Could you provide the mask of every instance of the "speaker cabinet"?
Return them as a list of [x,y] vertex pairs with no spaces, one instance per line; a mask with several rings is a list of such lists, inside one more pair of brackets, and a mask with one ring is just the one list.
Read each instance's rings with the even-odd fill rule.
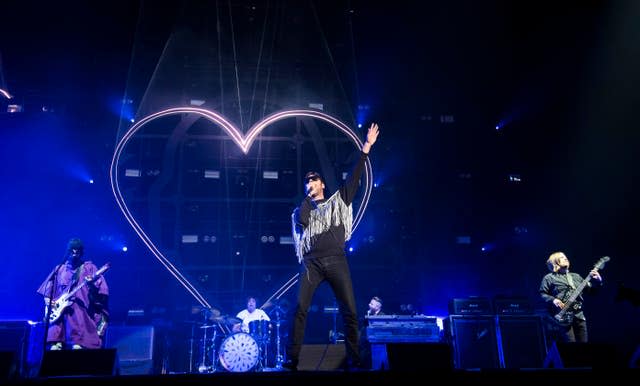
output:
[[500,364],[496,333],[495,318],[492,316],[465,316],[451,315],[448,319],[448,333],[452,344],[454,355],[454,367],[462,369],[472,369],[499,368]]
[[107,348],[117,349],[118,355],[120,374],[124,375],[145,374],[152,374],[154,369],[154,326],[111,326],[107,331],[105,346]]
[[29,344],[32,337],[32,327],[28,321],[0,321],[0,351],[12,353],[13,371],[16,375],[22,377],[27,375],[30,367],[28,359],[29,351]]
[[387,343],[386,346],[388,361],[390,370],[395,371],[407,371],[411,372],[429,370],[449,370],[453,368],[451,346],[445,343]]
[[2,383],[12,379],[17,376],[16,371],[16,360],[15,362],[16,353],[12,351],[0,351],[0,383]]
[[301,347],[301,349],[298,366],[298,369],[304,371],[332,371],[344,368],[346,357],[346,350],[344,344],[306,344]]
[[514,316],[498,316],[499,337],[503,358],[503,363],[505,368],[542,368],[547,351],[545,337],[541,317],[533,315],[528,315]]
[[117,354],[115,349],[83,349],[79,350],[67,350],[45,351],[39,375],[42,377],[84,376],[101,375],[117,375]]

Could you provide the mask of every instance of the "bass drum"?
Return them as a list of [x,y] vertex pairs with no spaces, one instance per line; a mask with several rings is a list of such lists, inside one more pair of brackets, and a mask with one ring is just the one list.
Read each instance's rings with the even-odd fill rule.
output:
[[231,372],[244,372],[251,371],[258,363],[260,351],[259,347],[255,339],[246,333],[240,332],[228,336],[222,343],[219,350],[219,357],[221,365],[227,370]]

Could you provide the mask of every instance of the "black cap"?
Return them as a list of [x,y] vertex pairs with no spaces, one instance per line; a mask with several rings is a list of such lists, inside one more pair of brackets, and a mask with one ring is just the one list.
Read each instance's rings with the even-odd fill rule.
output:
[[314,180],[318,179],[322,181],[323,181],[322,176],[318,173],[314,171],[307,172],[303,180],[305,184],[306,183],[310,180]]
[[67,251],[76,250],[84,251],[83,250],[83,242],[78,238],[73,238],[69,240],[67,247]]

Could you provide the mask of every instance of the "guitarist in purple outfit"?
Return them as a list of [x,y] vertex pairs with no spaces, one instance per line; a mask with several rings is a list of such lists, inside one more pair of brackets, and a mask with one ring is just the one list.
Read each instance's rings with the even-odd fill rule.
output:
[[[104,271],[106,266],[99,271],[92,261],[83,261],[84,247],[82,241],[77,238],[72,238],[68,243],[65,262],[55,267],[37,291],[45,299],[45,317],[50,321],[47,337],[47,345],[49,350],[74,349],[97,349],[102,347],[108,319],[108,299],[109,291],[107,283],[100,271]],[[68,297],[68,301],[63,302],[57,301]],[[73,291],[72,296],[68,296]]]
[[582,309],[583,298],[582,294],[583,290],[589,291],[594,288],[593,284],[602,285],[602,278],[598,270],[608,259],[603,258],[589,273],[588,277],[584,279],[578,274],[569,271],[570,263],[566,255],[562,252],[556,252],[550,255],[546,263],[550,272],[542,279],[539,290],[542,300],[546,302],[556,326],[552,339],[567,342],[588,342],[588,335],[586,318]]

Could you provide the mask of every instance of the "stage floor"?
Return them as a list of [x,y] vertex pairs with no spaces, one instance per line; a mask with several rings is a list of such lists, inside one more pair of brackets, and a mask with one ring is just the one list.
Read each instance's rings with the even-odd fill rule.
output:
[[341,371],[253,372],[241,373],[219,372],[208,374],[128,375],[102,376],[70,376],[40,377],[10,380],[7,384],[18,385],[83,385],[87,384],[98,385],[120,385],[124,382],[130,383],[161,385],[175,384],[204,385],[223,385],[236,386],[250,384],[267,386],[306,385],[320,384],[325,385],[363,384],[370,385],[397,385],[401,379],[409,378],[422,384],[429,382],[445,382],[455,385],[516,385],[527,384],[550,385],[587,384],[604,382],[616,384],[615,380],[630,379],[640,379],[640,369],[631,368],[609,369],[528,369],[455,370],[433,370],[416,368],[412,371],[365,371],[351,372]]

